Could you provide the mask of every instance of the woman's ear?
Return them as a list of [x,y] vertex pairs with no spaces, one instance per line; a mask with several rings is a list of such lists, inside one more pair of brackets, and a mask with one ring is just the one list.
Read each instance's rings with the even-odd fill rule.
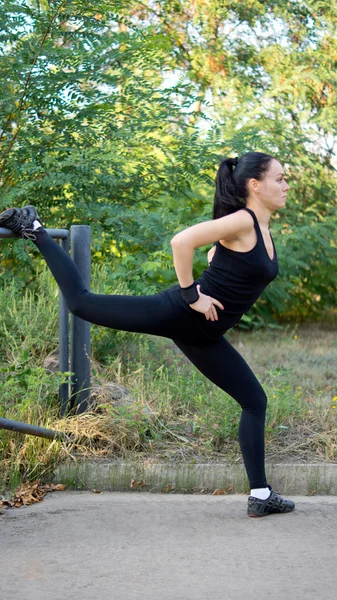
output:
[[261,182],[253,178],[248,181],[248,185],[249,191],[256,193],[259,193],[260,189],[260,184]]

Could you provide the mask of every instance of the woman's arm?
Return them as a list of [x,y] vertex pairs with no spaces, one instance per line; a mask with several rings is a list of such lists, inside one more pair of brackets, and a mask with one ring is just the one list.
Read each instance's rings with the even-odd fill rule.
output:
[[196,224],[178,233],[172,238],[171,243],[174,265],[179,283],[183,289],[193,284],[193,277],[192,268],[194,252],[195,248],[203,246],[217,241],[221,239],[236,237],[251,229],[252,225],[252,219],[249,212],[241,210],[221,218]]
[[[252,225],[251,217],[247,211],[241,210],[226,216],[219,219],[200,223],[178,233],[171,241],[174,265],[184,300],[195,310],[204,314],[207,320],[217,321],[218,317],[215,305],[224,310],[223,305],[217,300],[200,292],[200,286],[195,286],[192,269],[194,252],[195,248],[203,246],[221,239],[235,237],[251,229]],[[187,290],[183,288],[191,288]]]
[[173,260],[174,266],[180,286],[183,288],[187,288],[193,284],[194,280],[192,269],[194,253],[194,249],[191,245],[187,245],[180,242],[174,242],[174,244],[172,239],[171,243],[173,256]]

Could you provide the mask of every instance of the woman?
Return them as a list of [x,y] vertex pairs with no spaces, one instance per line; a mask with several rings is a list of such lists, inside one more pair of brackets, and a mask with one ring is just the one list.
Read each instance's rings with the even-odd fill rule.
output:
[[[32,239],[44,257],[66,300],[69,310],[75,315],[89,322],[115,329],[163,336],[171,339],[200,371],[214,383],[233,397],[242,408],[239,430],[239,442],[252,493],[248,499],[248,516],[259,517],[274,513],[291,512],[295,507],[293,502],[283,498],[267,484],[264,463],[264,433],[267,398],[264,390],[243,358],[223,336],[249,310],[265,288],[279,274],[276,251],[268,226],[271,214],[285,206],[288,185],[285,180],[282,165],[272,156],[257,152],[249,152],[238,158],[228,158],[222,161],[217,173],[213,220],[200,223],[186,229],[174,236],[171,242],[174,264],[179,284],[154,295],[146,296],[102,295],[94,294],[85,289],[78,270],[72,260],[44,229],[34,207],[28,206],[21,209],[11,208],[0,214],[0,226],[9,229],[17,235]],[[209,252],[210,264],[198,280],[193,281],[192,268],[194,249],[215,242],[215,247]]]

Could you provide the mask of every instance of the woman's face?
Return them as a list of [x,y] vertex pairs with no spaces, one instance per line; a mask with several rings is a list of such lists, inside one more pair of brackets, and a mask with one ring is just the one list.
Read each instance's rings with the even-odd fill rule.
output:
[[276,159],[272,159],[262,181],[259,181],[254,179],[250,180],[251,187],[251,191],[256,198],[255,193],[262,204],[272,211],[274,211],[284,207],[286,202],[287,191],[290,189],[284,177],[284,170],[281,164]]

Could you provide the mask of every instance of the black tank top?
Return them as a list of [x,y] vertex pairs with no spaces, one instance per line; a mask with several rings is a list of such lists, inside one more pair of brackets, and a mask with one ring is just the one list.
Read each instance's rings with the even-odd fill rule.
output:
[[272,260],[268,255],[256,215],[251,209],[243,208],[253,216],[257,240],[256,244],[252,250],[244,252],[234,251],[225,247],[218,241],[216,245],[216,250],[209,266],[195,282],[200,285],[200,291],[220,301],[224,305],[224,310],[217,308],[218,320],[214,321],[206,320],[205,315],[194,310],[182,299],[179,285],[172,286],[168,291],[173,302],[177,302],[184,309],[198,319],[206,334],[212,339],[218,339],[229,329],[239,322],[243,314],[249,311],[268,284],[275,279],[278,274],[278,263],[276,249],[272,238],[274,253]]
[[270,282],[275,279],[278,274],[278,263],[276,249],[272,238],[274,255],[271,260],[268,254],[256,215],[251,209],[243,208],[253,216],[257,240],[256,245],[249,251],[244,252],[234,251],[225,247],[218,241],[216,245],[216,249],[210,265],[196,282],[200,284],[200,291],[217,299],[224,305],[225,310],[217,309],[219,320],[210,322],[214,330],[220,330],[224,331],[238,322],[244,313],[248,312]]

